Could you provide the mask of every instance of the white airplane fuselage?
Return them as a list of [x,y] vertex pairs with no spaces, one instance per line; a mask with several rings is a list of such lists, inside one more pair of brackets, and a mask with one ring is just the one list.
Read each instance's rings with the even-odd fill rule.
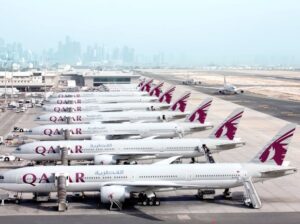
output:
[[95,156],[102,155],[111,155],[113,160],[147,159],[158,158],[168,158],[174,156],[181,156],[184,158],[203,156],[204,154],[202,147],[204,144],[209,148],[211,152],[218,152],[238,147],[245,144],[239,139],[230,140],[205,138],[206,139],[155,139],[125,140],[105,140],[99,141],[95,140],[77,141],[44,141],[28,143],[20,146],[15,150],[14,155],[19,158],[35,161],[56,161],[61,160],[60,147],[68,147],[68,160],[94,160]]
[[[0,183],[0,188],[11,191],[20,192],[57,192],[57,187],[55,181],[55,174],[62,173],[67,174],[69,178],[66,190],[70,192],[97,191],[101,191],[103,186],[119,186],[123,188],[128,192],[134,191],[140,192],[150,188],[154,191],[160,191],[182,189],[220,189],[237,187],[243,185],[243,180],[251,177],[254,182],[261,181],[294,173],[297,169],[290,167],[283,167],[274,165],[270,165],[250,163],[216,163],[212,164],[194,164],[148,165],[125,165],[115,166],[111,165],[103,166],[41,166],[21,168],[7,171],[1,174]],[[263,175],[263,172],[274,171],[276,170],[284,170],[276,175]]]
[[187,122],[175,123],[170,122],[154,123],[127,123],[109,124],[105,124],[98,122],[94,122],[91,124],[64,124],[44,125],[32,128],[27,134],[28,137],[32,139],[45,140],[64,140],[64,130],[69,130],[70,134],[69,139],[79,140],[86,139],[99,138],[103,139],[124,138],[136,137],[141,138],[151,137],[162,138],[168,138],[182,136],[186,134],[207,129],[213,127],[209,122],[203,124]]
[[67,98],[53,98],[48,100],[47,105],[52,104],[69,104],[96,103],[100,104],[107,103],[115,103],[134,102],[152,102],[157,101],[157,97],[147,96],[127,96],[111,97],[107,97],[96,96],[92,97],[87,97]]
[[118,92],[63,92],[53,93],[49,98],[49,99],[60,98],[72,98],[89,97],[110,97],[129,96],[147,96],[148,94],[147,92],[135,91],[122,91]]
[[180,119],[185,117],[190,113],[188,112],[166,111],[131,111],[109,112],[86,111],[88,112],[58,113],[49,113],[38,116],[36,120],[43,123],[66,123],[68,117],[71,124],[72,123],[87,123],[92,122],[96,120],[102,122],[134,122],[138,121],[147,122],[157,122],[170,121],[176,119]]
[[223,88],[219,90],[219,93],[226,95],[231,95],[241,93],[243,93],[243,90],[238,89],[237,87],[231,84],[225,84]]
[[126,103],[119,103],[97,104],[86,103],[78,104],[55,104],[42,106],[44,110],[50,112],[58,112],[56,113],[75,111],[79,112],[82,111],[96,111],[105,112],[105,111],[109,112],[114,111],[135,110],[140,110],[144,111],[149,110],[154,110],[167,109],[171,106],[170,105],[165,103],[151,102],[139,102],[133,103],[128,102]]

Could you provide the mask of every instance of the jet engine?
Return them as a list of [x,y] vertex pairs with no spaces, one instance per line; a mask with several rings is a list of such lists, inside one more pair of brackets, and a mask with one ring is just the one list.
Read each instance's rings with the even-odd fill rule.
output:
[[159,117],[159,120],[162,121],[167,121],[168,119],[168,118],[165,114],[161,114]]
[[130,197],[130,192],[128,192],[124,186],[119,186],[114,185],[110,186],[105,186],[101,187],[100,194],[102,204],[103,203],[123,203],[125,200],[126,199]]
[[153,106],[151,106],[146,109],[149,111],[155,111],[157,109]]
[[183,128],[181,127],[176,127],[176,130],[175,131],[177,135],[179,138],[183,138],[185,134],[185,132]]
[[97,165],[110,165],[115,164],[117,163],[117,159],[116,161],[115,156],[111,155],[95,155],[94,158],[94,164]]

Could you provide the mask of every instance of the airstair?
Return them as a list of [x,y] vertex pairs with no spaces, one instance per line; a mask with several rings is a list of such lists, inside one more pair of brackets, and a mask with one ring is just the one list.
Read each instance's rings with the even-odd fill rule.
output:
[[253,208],[258,209],[262,207],[262,204],[260,199],[258,195],[254,186],[251,178],[248,178],[244,180],[243,183],[245,190],[245,197],[244,201],[245,205],[246,205]]

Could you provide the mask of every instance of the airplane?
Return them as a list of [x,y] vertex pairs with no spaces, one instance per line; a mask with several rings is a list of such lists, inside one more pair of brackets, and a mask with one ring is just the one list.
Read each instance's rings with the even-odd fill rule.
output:
[[99,141],[95,140],[77,141],[39,141],[25,144],[17,147],[13,153],[13,155],[19,158],[32,161],[57,161],[61,160],[60,148],[67,147],[69,152],[68,155],[68,160],[93,160],[95,165],[120,164],[121,161],[126,161],[123,163],[130,163],[137,160],[168,158],[174,156],[180,156],[183,158],[192,158],[193,162],[195,157],[203,156],[206,153],[215,153],[239,147],[246,143],[240,139],[235,137],[239,122],[242,117],[244,110],[243,108],[238,108],[231,113],[217,128],[215,128],[208,138],[174,139],[142,139],[134,141],[132,140],[103,140]]
[[[205,123],[208,105],[207,107],[199,108],[185,118],[185,122],[181,122],[143,123],[108,123],[94,122],[90,124],[64,124],[44,125],[32,128],[26,133],[27,137],[31,139],[44,140],[62,140],[66,138],[66,132],[69,132],[69,139],[76,139],[80,140],[87,139],[97,139],[101,140],[108,139],[108,140],[115,139],[150,138],[163,138],[182,137],[187,134],[208,129],[213,127],[212,123],[206,122]],[[183,100],[178,107],[176,104],[174,108],[170,108],[176,110],[177,108],[180,110],[187,105]]]
[[244,186],[246,195],[243,203],[248,206],[256,209],[261,208],[262,204],[258,194],[253,183],[261,182],[280,177],[293,174],[298,170],[290,165],[285,159],[290,141],[295,131],[296,124],[288,124],[267,144],[257,153],[255,157],[248,162],[222,163],[170,164],[179,158],[178,156],[173,157],[148,165],[123,165],[115,166],[111,165],[79,166],[40,166],[19,168],[1,172],[0,177],[0,188],[5,190],[17,192],[58,192],[61,186],[60,183],[65,183],[61,192],[73,192],[96,191],[100,193],[100,199],[103,204],[110,204],[110,209],[118,208],[121,210],[125,200],[137,195],[143,205],[160,205],[159,199],[156,195],[157,192],[190,189],[194,189],[198,191],[197,195],[200,199],[206,194],[217,189],[229,189],[237,187]]
[[92,97],[102,97],[107,96],[111,97],[128,96],[144,96],[148,95],[148,93],[139,91],[120,91],[118,92],[58,92],[54,93],[50,96],[47,98],[69,98]]
[[106,112],[130,110],[151,110],[151,111],[155,110],[166,109],[174,107],[181,102],[186,101],[186,100],[190,94],[189,92],[185,93],[180,97],[172,104],[170,104],[175,88],[176,87],[172,86],[159,96],[158,102],[135,102],[119,103],[97,104],[92,104],[88,103],[88,104],[83,103],[79,105],[66,104],[52,105],[44,105],[43,108],[45,111],[54,112],[58,112],[58,113],[62,112],[85,111],[99,111]]
[[153,96],[117,96],[119,97],[113,96],[107,96],[103,97],[99,96],[93,96],[91,97],[87,97],[81,98],[83,97],[75,98],[54,98],[48,99],[47,104],[74,104],[91,103],[95,103],[99,104],[106,103],[110,103],[129,102],[153,102],[158,100],[158,98]]
[[[109,113],[105,112],[91,111],[79,112],[67,113],[69,112],[61,113],[49,113],[40,115],[36,117],[36,120],[44,124],[47,123],[90,123],[96,121],[104,123],[111,123],[134,122],[156,122],[171,121],[176,119],[180,119],[186,117],[191,112],[185,112],[185,106],[182,111],[172,110],[170,109],[166,111],[127,111],[111,112]],[[199,107],[209,107],[212,102],[212,98],[207,98],[201,103]]]
[[223,88],[222,88],[217,91],[221,94],[228,95],[233,94],[244,93],[244,90],[240,89],[235,86],[231,84],[228,84],[226,81],[226,77],[224,74],[224,84]]

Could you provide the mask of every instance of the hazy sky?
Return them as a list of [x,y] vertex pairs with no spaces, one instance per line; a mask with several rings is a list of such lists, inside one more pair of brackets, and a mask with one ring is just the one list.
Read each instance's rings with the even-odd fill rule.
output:
[[181,53],[190,57],[197,57],[212,60],[222,58],[222,60],[234,60],[265,56],[272,58],[289,58],[300,59],[300,0],[294,0],[150,0],[0,0],[0,25],[1,29],[0,36],[7,42],[19,41],[26,47],[36,51],[51,47],[55,48],[58,41],[69,35],[74,40],[80,41],[83,45],[97,43],[109,46],[119,46],[126,45],[135,47],[138,52],[145,53],[161,52],[172,53]]

